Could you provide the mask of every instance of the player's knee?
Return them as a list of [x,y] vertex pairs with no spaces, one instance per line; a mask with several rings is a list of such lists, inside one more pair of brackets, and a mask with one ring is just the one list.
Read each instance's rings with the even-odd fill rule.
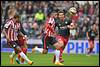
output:
[[60,47],[64,46],[64,45],[63,41],[58,41],[58,43],[62,46]]
[[57,43],[57,44],[54,45],[57,50],[60,50],[61,46],[61,45]]
[[91,47],[94,48],[94,46]]
[[27,48],[22,48],[23,53],[27,54],[25,53],[27,53]]

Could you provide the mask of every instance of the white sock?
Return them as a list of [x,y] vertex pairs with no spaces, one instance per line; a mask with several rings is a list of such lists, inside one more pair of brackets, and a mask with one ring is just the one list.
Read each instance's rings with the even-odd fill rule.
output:
[[22,58],[24,58],[28,63],[30,61],[26,55],[22,52],[19,53]]
[[60,52],[60,50],[55,50],[56,61],[54,62],[59,62]]
[[37,47],[36,46],[35,51],[37,51],[41,53],[43,52],[43,48],[39,48]]

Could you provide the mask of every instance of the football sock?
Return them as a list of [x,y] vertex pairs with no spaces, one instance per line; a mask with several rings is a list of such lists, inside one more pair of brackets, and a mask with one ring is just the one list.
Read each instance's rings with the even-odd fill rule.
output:
[[55,50],[56,61],[54,62],[59,62],[60,52],[60,50]]
[[19,53],[22,58],[24,58],[28,63],[30,61],[26,55],[22,52]]

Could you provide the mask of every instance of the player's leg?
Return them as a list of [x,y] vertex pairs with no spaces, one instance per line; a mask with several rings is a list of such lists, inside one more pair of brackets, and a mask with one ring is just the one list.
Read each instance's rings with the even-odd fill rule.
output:
[[[63,42],[61,37],[59,36],[56,37],[57,41],[59,41],[60,44],[63,45]],[[59,60],[60,58],[62,55],[61,56],[62,52],[62,47],[58,50],[60,50],[60,53]],[[53,60],[53,64],[56,60],[56,55],[54,55]],[[55,47],[56,47],[56,46],[55,45]]]
[[18,54],[19,53],[21,57],[25,59],[28,63],[28,64],[32,65],[30,64],[34,63],[30,60],[28,58],[23,52],[19,46],[18,47],[17,42],[13,42],[13,48],[17,51],[14,53]]
[[[14,64],[14,57],[16,54],[14,49],[11,54],[10,56],[9,54],[10,60],[10,64]],[[9,47],[13,48],[12,45],[13,45],[11,41],[9,42],[7,42],[9,46]]]
[[92,40],[91,48],[90,52],[92,52],[94,47],[94,40]]
[[55,51],[55,55],[54,53],[55,57],[55,64],[62,65],[64,64],[60,63],[59,56],[60,58],[60,49],[63,45],[64,44],[59,44],[61,43],[57,40],[55,39],[57,38],[51,37],[49,39],[50,44],[54,44],[52,45],[54,46],[56,50]]
[[[26,55],[27,53],[27,41],[24,39],[22,40],[23,42],[21,46],[21,48],[24,54]],[[25,60],[22,58],[21,59],[21,63],[23,64]]]
[[[26,55],[27,51],[27,48],[23,47],[22,50],[25,55]],[[21,63],[23,64],[25,60],[22,58],[21,59]]]
[[60,48],[64,45],[62,45],[58,42],[54,44],[55,48],[56,48],[55,53],[55,64],[61,65],[65,65],[61,63],[60,62],[60,58],[59,60],[60,56]]
[[[20,47],[24,44],[23,41],[23,37],[19,35],[17,36],[18,38],[18,44]],[[19,65],[20,63],[21,57],[19,53],[18,54],[18,55],[16,59],[16,61]],[[21,49],[22,49],[22,48],[21,47]]]
[[42,41],[43,48],[38,48],[38,46],[34,46],[36,47],[32,49],[33,54],[36,50],[37,51],[43,54],[47,54],[48,50],[47,52],[47,48],[45,50],[44,45],[44,42],[46,46],[45,46],[46,48],[48,44],[48,43],[45,38],[45,34],[44,36],[43,34]]
[[32,49],[32,53],[35,53],[33,52],[37,51],[41,53],[43,52],[43,48],[38,48],[38,46],[34,46],[36,47]]
[[[27,43],[26,39],[22,36],[18,36],[18,41],[19,45],[26,56],[27,50]],[[22,58],[21,57],[19,53],[18,54],[18,58],[16,58],[16,62],[19,64],[23,64],[24,63],[24,59]],[[21,61],[21,62],[20,63],[20,61]]]
[[68,42],[69,38],[69,37],[65,38],[62,38],[60,42],[62,45],[63,43],[63,47],[60,48],[60,62],[64,62],[64,60],[62,58],[62,54]]
[[10,56],[9,54],[10,60],[10,64],[14,64],[14,56],[16,55],[14,50]]
[[[19,53],[18,54],[18,58],[16,58],[16,62],[19,64],[24,64],[24,61],[26,61],[22,58],[21,57]],[[23,47],[21,49],[26,56],[27,50],[27,48]]]
[[90,54],[93,50],[94,46],[94,41],[92,40],[87,41],[89,42],[89,48],[87,49],[87,53],[88,55],[86,56],[90,56]]

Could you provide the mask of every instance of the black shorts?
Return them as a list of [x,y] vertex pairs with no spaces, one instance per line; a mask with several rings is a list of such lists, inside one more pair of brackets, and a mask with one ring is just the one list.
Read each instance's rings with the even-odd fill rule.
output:
[[12,41],[8,42],[8,45],[12,48],[16,48],[18,45],[19,44],[18,41]]
[[48,36],[47,41],[50,45],[53,45],[58,42],[56,38],[54,37],[49,37]]

